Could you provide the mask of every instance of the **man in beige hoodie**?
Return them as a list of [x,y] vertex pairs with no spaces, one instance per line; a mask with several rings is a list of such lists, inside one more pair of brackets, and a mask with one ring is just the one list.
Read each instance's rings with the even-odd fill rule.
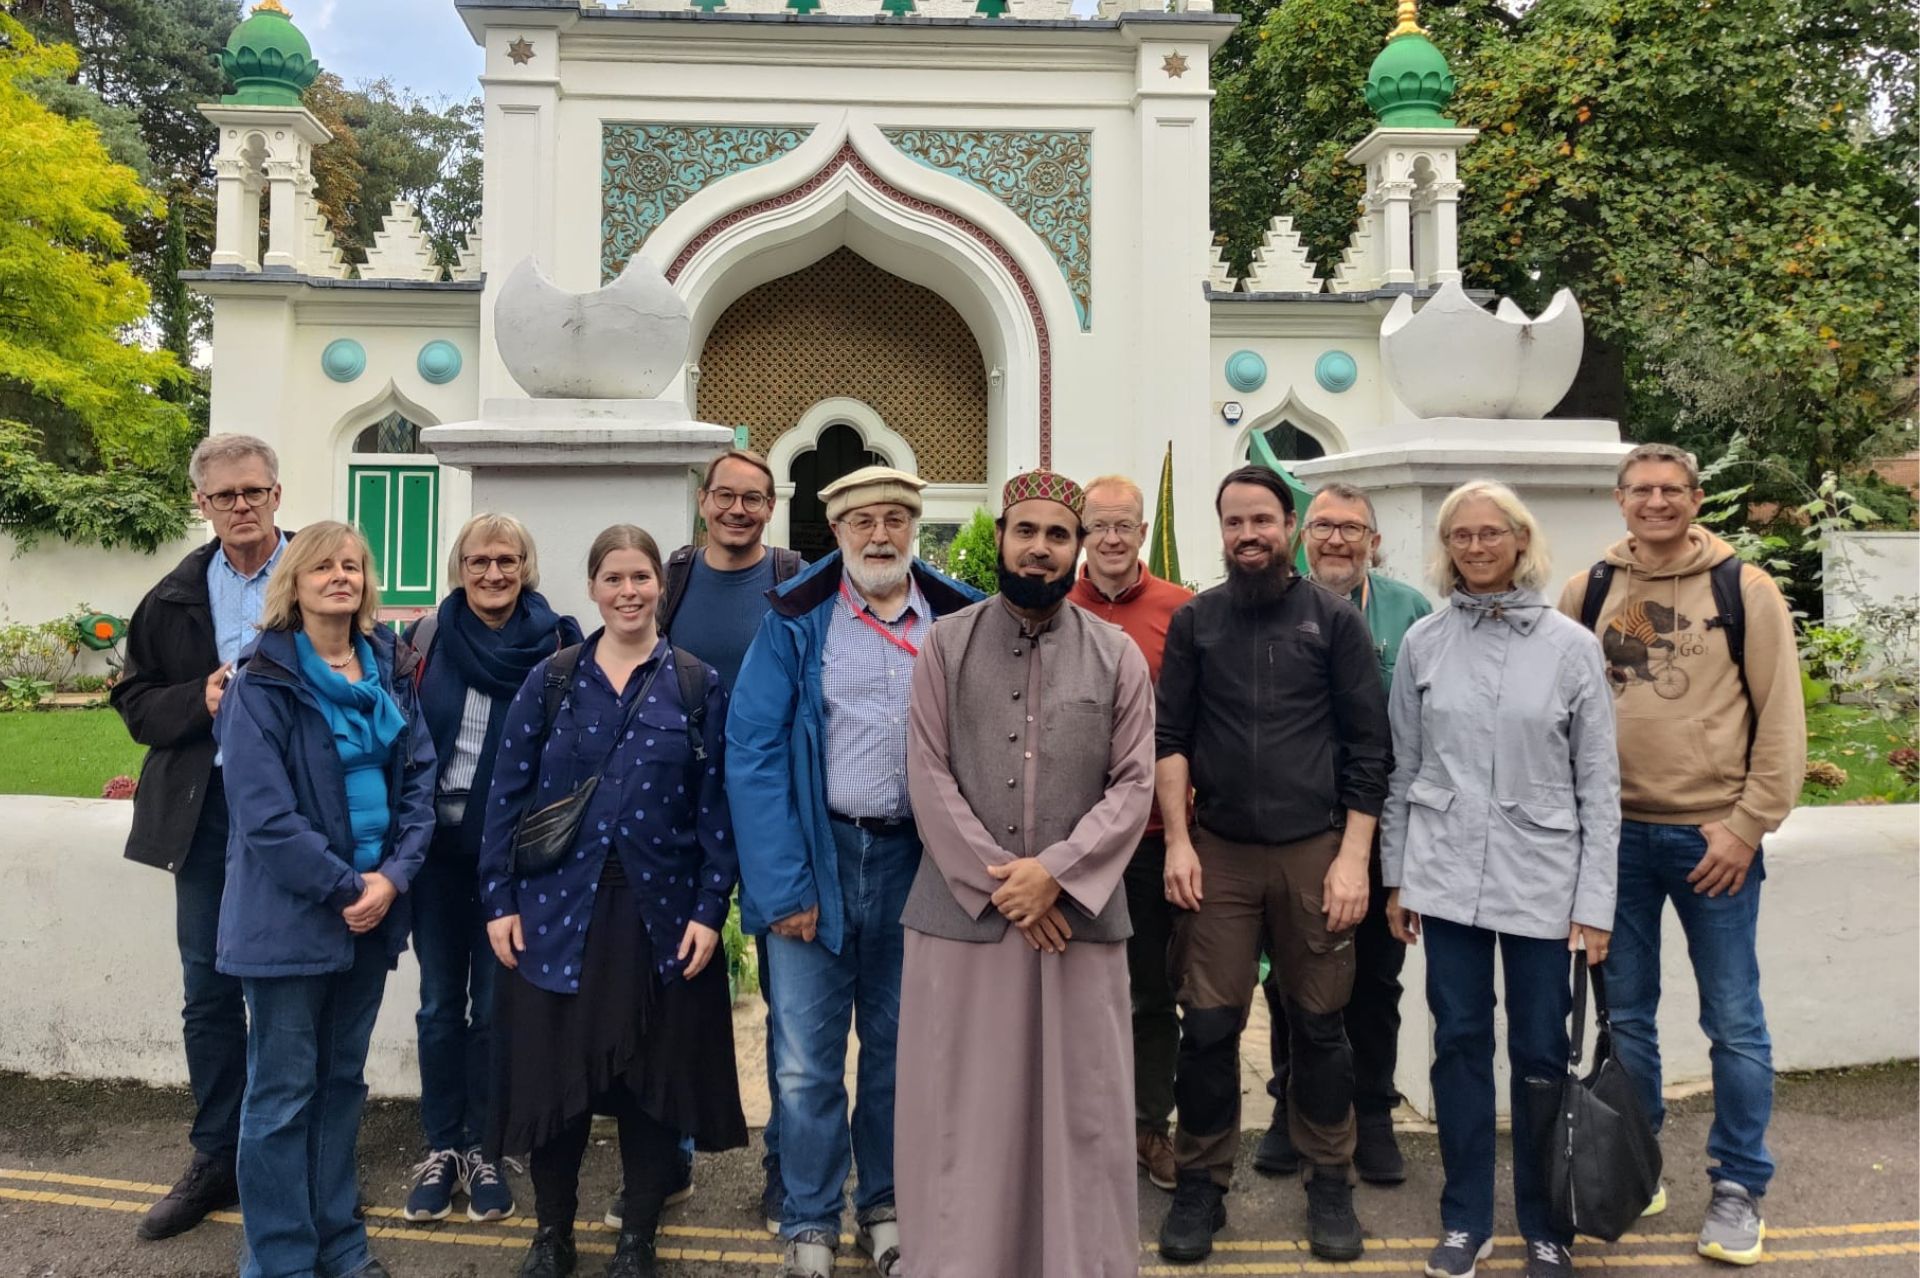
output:
[[[1701,1025],[1710,1038],[1716,1116],[1708,1138],[1711,1199],[1697,1245],[1700,1255],[1747,1266],[1761,1258],[1765,1229],[1758,1206],[1775,1168],[1765,1141],[1774,1091],[1771,1046],[1759,992],[1756,935],[1765,836],[1779,826],[1795,804],[1805,769],[1805,720],[1791,612],[1771,578],[1756,566],[1737,564],[1731,546],[1693,523],[1704,495],[1693,456],[1668,444],[1646,444],[1633,449],[1620,464],[1615,493],[1630,535],[1611,547],[1601,563],[1567,582],[1558,607],[1598,630],[1615,694],[1623,814],[1614,937],[1604,968],[1615,1043],[1657,1131],[1664,1117],[1657,1033],[1662,913],[1671,899],[1686,935],[1699,993]],[[1665,1210],[1664,1186],[1647,1214]]]

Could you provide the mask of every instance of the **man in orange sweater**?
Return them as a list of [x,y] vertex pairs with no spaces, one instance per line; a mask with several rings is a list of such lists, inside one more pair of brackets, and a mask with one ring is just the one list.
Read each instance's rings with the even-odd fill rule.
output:
[[[1156,803],[1142,839],[1125,872],[1124,881],[1133,933],[1126,945],[1131,991],[1138,1157],[1152,1184],[1168,1191],[1175,1187],[1175,1166],[1167,1122],[1174,1109],[1174,1078],[1180,1028],[1166,966],[1174,912],[1162,886],[1165,848],[1160,815]],[[1139,557],[1148,532],[1142,490],[1131,480],[1118,475],[1099,477],[1086,486],[1084,514],[1086,556],[1068,599],[1097,617],[1121,627],[1141,650],[1157,683],[1169,619],[1193,594],[1184,585],[1156,578]]]
[[[1664,1117],[1657,1035],[1662,914],[1670,899],[1685,932],[1699,994],[1700,1022],[1710,1039],[1716,1116],[1707,1141],[1712,1196],[1697,1244],[1701,1256],[1746,1266],[1761,1259],[1765,1231],[1758,1204],[1775,1169],[1765,1138],[1773,1097],[1771,1046],[1759,990],[1756,932],[1764,867],[1761,843],[1792,811],[1805,774],[1806,728],[1793,626],[1787,603],[1764,570],[1737,562],[1731,546],[1692,522],[1704,497],[1693,456],[1668,444],[1643,444],[1622,459],[1615,492],[1629,531],[1592,569],[1569,580],[1558,603],[1561,611],[1598,630],[1615,694],[1623,818],[1614,935],[1604,969],[1615,1044],[1657,1131]],[[1665,1210],[1664,1186],[1646,1214]]]

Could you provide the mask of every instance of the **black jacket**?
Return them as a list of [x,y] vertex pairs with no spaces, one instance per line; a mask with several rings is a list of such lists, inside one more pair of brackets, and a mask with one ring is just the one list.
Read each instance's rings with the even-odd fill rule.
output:
[[[658,610],[660,633],[670,633],[673,619],[685,595],[685,590],[691,576],[693,556],[702,548],[687,544],[672,552],[666,565],[663,595]],[[786,548],[768,547],[767,552],[773,559],[773,588],[776,589],[799,573],[806,565],[798,552]]]
[[1276,602],[1255,613],[1235,604],[1224,584],[1203,592],[1177,610],[1169,625],[1157,689],[1156,755],[1184,755],[1189,761],[1199,823],[1209,831],[1234,842],[1273,844],[1292,842],[1344,826],[1347,810],[1378,816],[1384,805],[1391,762],[1391,740],[1384,692],[1371,637],[1361,613],[1345,600],[1296,575]]
[[177,873],[197,827],[216,751],[210,716],[205,707],[205,681],[220,664],[206,581],[209,564],[221,547],[216,540],[190,553],[141,600],[129,624],[123,670],[109,697],[136,742],[148,747],[134,803],[132,830],[125,851],[126,858]]

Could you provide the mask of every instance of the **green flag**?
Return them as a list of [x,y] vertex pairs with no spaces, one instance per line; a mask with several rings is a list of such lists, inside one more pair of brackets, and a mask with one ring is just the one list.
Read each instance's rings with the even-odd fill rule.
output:
[[1152,525],[1152,544],[1149,554],[1148,570],[1162,579],[1178,583],[1182,581],[1175,538],[1172,478],[1172,449],[1169,441],[1161,470]]
[[[1249,459],[1255,464],[1266,466],[1279,474],[1292,494],[1297,518],[1303,521],[1313,494],[1299,482],[1275,455],[1262,432],[1254,431],[1249,439]],[[1296,569],[1303,577],[1309,571],[1304,548],[1304,536],[1298,536],[1296,547]]]

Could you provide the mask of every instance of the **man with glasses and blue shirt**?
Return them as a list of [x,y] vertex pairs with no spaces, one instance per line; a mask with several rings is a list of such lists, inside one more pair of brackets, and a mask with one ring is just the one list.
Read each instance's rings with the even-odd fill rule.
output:
[[175,875],[177,940],[183,972],[185,1049],[196,1114],[190,1133],[192,1161],[171,1191],[149,1210],[136,1231],[148,1241],[177,1235],[238,1200],[234,1163],[247,1069],[247,1018],[240,980],[214,970],[218,922],[224,888],[228,813],[212,727],[238,656],[255,638],[268,580],[288,539],[273,522],[281,498],[275,451],[260,439],[240,434],[215,434],[198,444],[188,464],[196,505],[215,533],[212,541],[188,555],[141,600],[128,627],[126,664],[109,697],[135,741],[147,746],[126,857]]

